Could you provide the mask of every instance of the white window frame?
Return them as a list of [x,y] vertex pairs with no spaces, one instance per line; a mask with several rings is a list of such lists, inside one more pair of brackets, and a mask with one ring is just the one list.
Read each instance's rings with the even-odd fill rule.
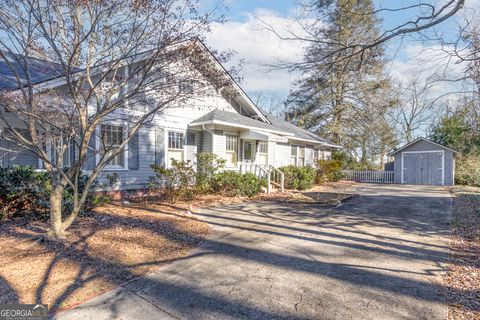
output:
[[408,154],[423,153],[442,153],[442,186],[446,185],[445,184],[445,150],[428,150],[426,151],[402,151],[401,154],[401,184],[405,184],[404,175],[404,170],[406,169],[404,166],[404,155]]
[[[306,146],[296,146],[298,147],[297,152],[297,166],[305,166],[306,160]],[[300,151],[303,147],[303,157],[300,157]],[[301,165],[299,165],[300,159],[303,159]]]
[[[187,136],[187,132],[185,131],[172,129],[168,129],[166,130],[165,139],[165,156],[166,154],[165,160],[166,168],[170,168],[172,167],[170,161],[170,155],[169,157],[170,150],[177,150],[177,151],[181,150],[182,152],[182,161],[185,161],[186,157],[186,150],[185,145]],[[169,134],[171,133],[178,134],[182,134],[183,136],[182,148],[180,149],[174,148],[170,148],[169,145]]]
[[[259,140],[258,144],[258,148],[256,158],[256,160],[260,160],[259,159],[258,155],[265,155],[266,157],[266,163],[258,163],[261,165],[267,165],[269,164],[268,149],[268,141]],[[261,150],[260,146],[261,144],[265,144],[266,148],[266,152],[262,152],[259,150]]]
[[[289,161],[290,165],[292,165],[297,166],[298,160],[298,145],[290,145],[290,154]],[[292,154],[292,151],[294,147],[295,149],[295,155]],[[295,157],[294,164],[291,163],[293,157]]]
[[[233,153],[235,156],[235,162],[233,166],[231,167],[236,167],[238,164],[239,144],[239,142],[240,140],[238,136],[229,134],[225,134],[225,158],[227,158],[227,153]],[[236,147],[235,150],[228,150],[227,148],[228,142],[228,138],[235,138],[236,142],[235,140]]]
[[[298,167],[302,166],[302,167],[306,165],[306,146],[302,145],[291,145],[290,156],[290,163],[293,157],[293,156],[291,153],[292,148],[295,147],[296,147],[295,163],[294,165]],[[300,158],[300,149],[303,148],[304,150],[303,158],[301,156]],[[299,164],[299,160],[302,158],[303,160],[303,162],[300,166]]]
[[[102,125],[118,126],[123,128],[123,142],[126,138],[128,133],[128,128],[124,122],[102,122],[96,129],[95,149],[96,151],[101,144],[101,129]],[[101,171],[128,171],[128,148],[124,145],[123,152],[124,162],[123,166],[107,164]],[[96,156],[95,158],[96,166],[99,162],[101,157],[100,152],[96,152]]]
[[256,157],[256,141],[251,139],[243,139],[243,149],[242,156],[243,162],[246,162],[245,155],[245,144],[248,143],[252,143],[252,160],[247,160],[252,162],[247,162],[249,163],[255,163]]

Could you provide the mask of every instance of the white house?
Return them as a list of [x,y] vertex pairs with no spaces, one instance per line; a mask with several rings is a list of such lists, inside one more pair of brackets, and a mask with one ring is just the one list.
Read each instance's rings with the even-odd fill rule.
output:
[[[246,165],[256,165],[268,168],[272,166],[276,168],[292,164],[299,166],[313,165],[316,159],[330,159],[332,148],[340,148],[324,138],[268,114],[255,105],[238,84],[232,79],[233,91],[220,90],[220,92],[213,90],[208,95],[195,97],[190,103],[172,106],[157,114],[147,126],[142,127],[126,149],[108,165],[100,178],[101,182],[106,182],[106,176],[115,173],[120,177],[118,187],[122,189],[142,189],[147,187],[149,177],[153,175],[150,165],[155,164],[169,167],[172,159],[196,161],[196,154],[200,152],[212,152],[225,159],[228,169],[237,170]],[[42,162],[26,151],[12,151],[10,142],[0,137],[0,166],[19,165],[30,165],[38,169],[42,169]],[[48,81],[50,86],[56,85],[52,80],[55,73],[50,63],[39,60],[31,61],[37,65],[32,74],[37,84]],[[98,129],[112,140],[112,144],[119,143],[127,129],[119,122],[100,124]],[[0,90],[14,90],[15,86],[5,61],[0,59]],[[86,171],[95,163],[96,157],[90,157],[85,166]],[[230,77],[223,67],[217,62],[215,67]],[[92,147],[99,142],[93,140]],[[212,54],[204,47],[206,54]],[[5,127],[0,120],[0,128]],[[60,80],[58,87],[63,86]]]

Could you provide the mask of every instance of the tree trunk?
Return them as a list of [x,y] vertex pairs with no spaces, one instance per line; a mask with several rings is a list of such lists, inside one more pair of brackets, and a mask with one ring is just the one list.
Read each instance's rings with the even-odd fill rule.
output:
[[66,234],[62,225],[62,202],[64,187],[62,186],[57,186],[52,189],[49,200],[50,202],[50,228],[47,233],[48,237],[56,239],[65,239]]

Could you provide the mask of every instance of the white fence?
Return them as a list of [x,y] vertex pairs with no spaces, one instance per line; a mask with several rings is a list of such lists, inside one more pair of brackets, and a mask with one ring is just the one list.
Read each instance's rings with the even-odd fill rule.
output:
[[384,183],[389,184],[394,183],[394,171],[372,170],[343,170],[344,179],[347,180],[359,182],[380,183]]

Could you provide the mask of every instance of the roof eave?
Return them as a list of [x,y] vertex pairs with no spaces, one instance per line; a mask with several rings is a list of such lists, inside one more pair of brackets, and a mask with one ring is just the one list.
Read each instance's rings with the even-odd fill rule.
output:
[[428,139],[421,137],[419,137],[409,143],[408,143],[400,148],[387,154],[388,157],[392,156],[397,153],[416,143],[421,140],[431,143],[440,147],[451,151],[456,154],[460,154],[462,153],[458,151],[442,145]]
[[225,121],[217,120],[204,120],[206,121],[193,122],[188,125],[191,126],[199,126],[211,124],[223,125],[227,126],[240,128],[260,131],[269,132],[285,136],[292,136],[294,135],[288,132],[287,132],[258,127],[245,125],[238,124]]

